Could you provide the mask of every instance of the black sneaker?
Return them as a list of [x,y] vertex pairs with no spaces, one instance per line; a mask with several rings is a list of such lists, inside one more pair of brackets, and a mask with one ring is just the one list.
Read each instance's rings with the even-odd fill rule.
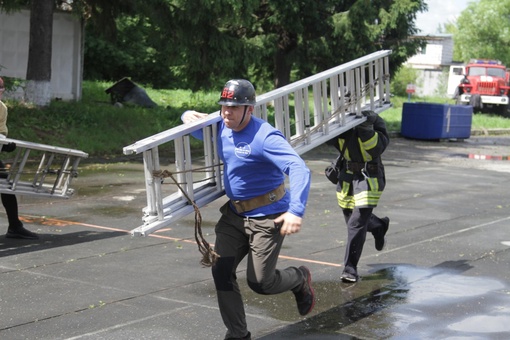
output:
[[313,289],[311,285],[311,274],[308,268],[304,266],[299,267],[299,269],[303,274],[304,280],[303,284],[301,288],[298,292],[294,292],[299,313],[303,316],[311,312],[315,304],[315,294]]
[[342,281],[348,283],[354,283],[358,281],[359,279],[358,275],[356,274],[352,274],[347,272],[343,272],[340,278],[341,278]]
[[30,231],[26,229],[21,225],[18,226],[14,227],[9,227],[8,230],[6,234],[6,238],[29,239],[39,239],[39,237],[37,234]]
[[390,221],[388,217],[385,217],[380,219],[383,220],[384,224],[384,225],[382,228],[382,233],[376,238],[375,239],[375,246],[376,250],[381,251],[383,250],[386,242],[385,241],[385,236],[389,228],[389,223]]
[[251,340],[251,334],[249,331],[244,337],[240,338],[234,338],[230,337],[225,339],[226,340]]

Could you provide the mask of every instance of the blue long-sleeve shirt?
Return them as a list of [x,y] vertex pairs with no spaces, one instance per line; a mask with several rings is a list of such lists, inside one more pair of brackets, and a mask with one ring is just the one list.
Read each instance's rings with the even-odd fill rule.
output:
[[[243,213],[243,215],[251,217],[282,213],[287,211],[299,217],[304,216],[310,185],[310,171],[302,159],[287,141],[281,132],[262,119],[252,116],[248,125],[242,130],[238,132],[226,127],[223,121],[219,122],[218,147],[219,154],[224,164],[224,179],[226,195],[233,200],[247,200],[267,193],[275,189],[285,181],[285,175],[289,176],[290,188],[282,199],[277,202]],[[201,134],[194,134],[195,137],[202,138]]]

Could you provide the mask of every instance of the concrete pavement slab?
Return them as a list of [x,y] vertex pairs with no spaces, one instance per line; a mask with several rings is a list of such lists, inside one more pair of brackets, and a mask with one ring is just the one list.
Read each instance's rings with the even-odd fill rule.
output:
[[[312,185],[304,227],[300,233],[286,238],[278,267],[306,265],[311,269],[318,302],[314,310],[307,318],[298,315],[292,293],[264,297],[254,293],[245,284],[244,263],[240,266],[238,276],[245,301],[249,328],[254,339],[379,339],[440,338],[503,339],[510,335],[510,242],[510,197],[508,193],[510,161],[469,159],[469,154],[507,154],[510,146],[510,136],[476,137],[463,141],[422,141],[394,138],[384,156],[388,184],[375,214],[391,218],[387,247],[381,252],[375,251],[373,238],[368,235],[359,269],[362,280],[352,286],[340,282],[347,229],[335,199],[335,188],[323,175],[324,168],[335,158],[333,150],[321,147],[302,156],[312,171]],[[83,164],[73,186],[78,193],[68,201],[20,197],[20,212],[27,228],[38,232],[42,237],[35,241],[0,238],[0,339],[222,339],[225,332],[217,307],[214,287],[209,269],[199,265],[200,254],[194,240],[194,217],[189,216],[148,237],[132,237],[129,232],[141,224],[142,210],[146,203],[142,165],[135,163]],[[214,243],[214,227],[223,198],[201,209],[204,237]]]

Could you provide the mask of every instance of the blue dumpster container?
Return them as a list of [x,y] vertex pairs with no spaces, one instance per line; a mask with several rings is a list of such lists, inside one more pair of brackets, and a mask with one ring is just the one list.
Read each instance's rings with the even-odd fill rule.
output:
[[429,103],[412,103],[406,102],[403,106],[401,126],[401,135],[405,137],[416,139],[465,139],[470,138],[473,110],[472,106]]

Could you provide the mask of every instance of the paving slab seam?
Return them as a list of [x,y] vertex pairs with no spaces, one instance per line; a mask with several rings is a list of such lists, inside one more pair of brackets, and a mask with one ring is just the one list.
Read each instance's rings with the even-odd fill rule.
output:
[[35,265],[28,267],[22,268],[16,267],[18,268],[13,268],[4,266],[0,266],[0,268],[7,269],[1,273],[20,272],[26,272],[32,270],[41,268],[45,268],[56,265],[64,264],[72,262],[76,262],[90,259],[99,258],[109,255],[113,255],[127,252],[128,251],[132,251],[154,247],[164,245],[168,242],[164,242],[162,243],[158,243],[149,245],[145,245],[140,247],[133,247],[116,251],[106,252],[85,256],[65,260],[56,262],[47,263],[43,263],[39,265]]
[[[418,225],[414,227],[394,232],[390,235],[397,235],[406,233],[414,231],[418,231],[421,229],[430,227],[438,224],[437,220],[436,222],[433,222],[425,224]],[[453,218],[449,219],[445,219],[440,221],[442,223],[447,222],[451,222],[464,219],[468,217],[479,217],[483,215],[487,212],[485,211],[481,212],[478,212],[474,214],[469,214],[457,216]],[[495,208],[493,209],[499,210],[499,208]],[[427,197],[425,196],[419,196],[422,197]],[[486,222],[489,223],[493,223],[491,222]],[[398,202],[400,201],[396,201],[394,202]],[[490,213],[486,213],[489,214],[490,216]],[[389,233],[388,236],[390,236]],[[393,209],[388,209],[391,210]]]
[[386,253],[395,252],[421,244],[429,242],[451,236],[460,234],[469,231],[474,230],[488,226],[497,223],[505,221],[510,220],[510,216],[496,220],[469,227],[452,232],[440,235],[430,238],[400,246],[392,249],[384,250],[378,254],[366,255],[365,258],[372,258]]
[[92,332],[81,334],[77,336],[66,338],[66,340],[74,340],[86,337],[88,337],[111,331],[112,330],[120,329],[125,327],[143,322],[163,316],[175,314],[175,312],[179,312],[183,310],[189,309],[191,307],[183,307],[175,309],[168,312],[160,313],[128,322],[105,328]]
[[[188,309],[194,307],[204,308],[214,310],[218,310],[218,307],[176,299],[168,298],[156,295],[159,293],[180,288],[179,286],[175,287],[169,287],[141,294],[134,295],[123,298],[110,301],[103,301],[102,306],[114,305],[120,303],[137,299],[143,297],[151,297],[155,299],[177,303],[184,305],[185,306],[174,309],[167,313],[162,313],[162,315],[169,315],[175,313],[176,311]],[[0,331],[7,330],[43,321],[60,318],[67,315],[71,315],[90,310],[90,305],[70,311],[49,316],[14,325],[8,327],[0,328]],[[63,278],[45,274],[35,273],[36,275],[73,282],[77,282],[83,284],[93,286],[104,289],[113,290],[121,292],[133,294],[134,292],[109,286],[107,287],[100,285],[95,285],[88,282]],[[203,282],[204,281],[198,281],[192,284]],[[192,285],[190,283],[186,285]],[[203,280],[208,281],[210,280]]]

